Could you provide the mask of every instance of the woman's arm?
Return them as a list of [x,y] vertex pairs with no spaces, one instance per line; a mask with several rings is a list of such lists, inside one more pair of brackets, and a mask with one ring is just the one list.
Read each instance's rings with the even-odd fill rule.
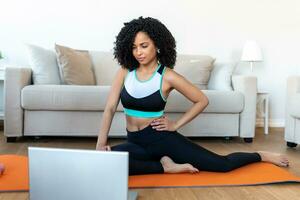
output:
[[127,69],[124,69],[122,66],[117,72],[111,87],[108,98],[107,97],[106,105],[104,111],[103,116],[100,127],[100,131],[98,135],[98,138],[96,148],[98,150],[104,150],[106,149],[102,149],[107,145],[107,139],[111,124],[112,121],[118,105],[120,100],[120,93],[123,85],[124,79],[127,73]]
[[202,91],[190,82],[184,77],[173,70],[171,69],[166,69],[165,77],[168,82],[171,86],[171,87],[175,89],[182,94],[187,98],[195,104],[181,116],[175,123],[175,130],[179,130],[178,129],[186,124],[196,117],[197,115],[203,111],[208,104],[209,103],[208,99]]

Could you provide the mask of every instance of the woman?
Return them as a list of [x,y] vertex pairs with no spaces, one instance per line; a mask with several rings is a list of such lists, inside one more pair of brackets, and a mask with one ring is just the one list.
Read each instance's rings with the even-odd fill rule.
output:
[[[208,99],[197,87],[192,84],[184,77],[172,70],[175,64],[176,58],[175,41],[172,35],[169,31],[158,19],[140,17],[125,24],[116,38],[114,50],[114,54],[119,63],[122,67],[118,71],[113,82],[104,112],[103,118],[96,148],[98,150],[111,151],[129,151],[129,174],[172,173],[180,173],[185,172],[196,173],[200,170],[222,172],[226,172],[251,163],[261,161],[270,162],[280,166],[288,166],[289,162],[283,155],[266,152],[256,152],[252,153],[240,152],[233,153],[225,156],[218,155],[194,143],[176,131],[201,113],[208,104]],[[126,116],[126,120],[127,142],[122,144],[111,147],[107,144],[107,137],[119,100],[121,100]],[[176,121],[171,121],[163,112],[168,96],[173,89],[178,91],[187,98],[194,103],[192,107]]]

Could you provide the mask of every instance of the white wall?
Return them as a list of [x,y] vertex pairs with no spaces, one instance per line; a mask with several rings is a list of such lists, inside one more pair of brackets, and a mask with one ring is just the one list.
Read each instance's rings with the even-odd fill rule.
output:
[[[124,22],[143,15],[158,18],[170,29],[177,41],[177,49],[179,53],[206,54],[212,55],[221,61],[239,61],[244,42],[249,39],[255,39],[261,47],[264,55],[264,62],[255,64],[253,75],[258,76],[258,89],[270,92],[270,110],[271,126],[282,126],[284,121],[284,114],[286,79],[288,75],[300,74],[300,1],[296,0],[186,0],[179,1],[169,0],[153,0],[148,2],[139,0],[130,1],[114,0],[107,1],[101,0],[49,0],[45,1],[39,0],[0,0],[0,49],[6,58],[4,62],[14,65],[27,65],[27,59],[23,43],[32,43],[48,48],[53,48],[54,42],[75,48],[111,51],[117,34]],[[236,73],[243,74],[250,74],[249,63],[239,63]]]

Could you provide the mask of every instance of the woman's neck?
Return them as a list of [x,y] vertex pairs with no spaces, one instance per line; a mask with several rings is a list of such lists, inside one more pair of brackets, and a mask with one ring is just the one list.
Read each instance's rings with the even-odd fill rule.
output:
[[157,67],[158,63],[157,59],[154,60],[147,64],[146,65],[140,64],[138,68],[140,68],[137,70],[143,73],[150,73],[154,71]]

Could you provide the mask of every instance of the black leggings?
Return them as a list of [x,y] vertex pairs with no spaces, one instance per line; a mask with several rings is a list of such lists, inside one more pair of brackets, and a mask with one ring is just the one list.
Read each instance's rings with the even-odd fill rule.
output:
[[205,171],[226,172],[248,164],[261,161],[261,156],[257,153],[238,152],[229,154],[225,156],[219,155],[208,150],[196,144],[176,131],[157,131],[150,125],[141,130],[132,132],[127,130],[127,142],[112,147],[112,151],[124,151],[129,152],[129,174],[132,175],[145,174],[160,173],[164,173],[164,171],[160,160],[163,156],[167,156],[177,163],[189,163],[199,170]]

